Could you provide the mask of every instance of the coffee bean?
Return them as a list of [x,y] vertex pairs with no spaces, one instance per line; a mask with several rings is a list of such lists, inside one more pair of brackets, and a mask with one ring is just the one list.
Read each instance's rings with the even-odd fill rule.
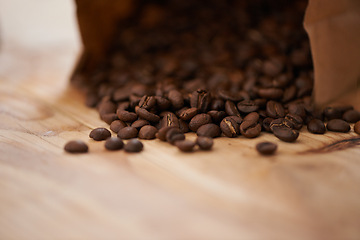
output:
[[156,100],[154,96],[151,96],[145,95],[140,99],[139,103],[139,107],[141,108],[145,108],[143,109],[149,110],[155,106],[156,104]]
[[138,136],[141,139],[148,139],[146,140],[154,139],[157,132],[158,132],[157,128],[154,128],[156,127],[149,125],[145,125],[147,126],[143,126],[140,130]]
[[216,110],[219,111],[224,110],[225,102],[221,99],[215,98],[217,99],[213,99],[211,103],[211,108],[212,110]]
[[309,132],[316,134],[323,134],[327,131],[326,130],[324,123],[321,120],[317,119],[313,119],[307,124],[307,128]]
[[242,135],[247,138],[254,138],[260,135],[261,131],[261,126],[258,122],[254,121],[243,121],[239,128]]
[[159,110],[161,111],[168,110],[170,107],[171,106],[171,102],[167,99],[163,97],[159,96],[155,96],[156,101],[156,105]]
[[184,100],[182,95],[179,91],[175,90],[171,90],[168,94],[168,99],[169,99],[171,103],[174,108],[175,109],[179,109],[183,107],[184,105]]
[[119,138],[123,139],[127,139],[136,138],[138,135],[138,130],[136,128],[132,127],[126,127],[121,129],[120,129],[117,135]]
[[277,149],[277,144],[270,142],[261,142],[256,145],[256,149],[260,154],[265,155],[271,155],[275,153]]
[[160,117],[157,115],[148,111],[148,110],[142,108],[138,108],[136,112],[139,117],[143,119],[147,120],[151,122],[155,122],[155,123],[160,121]]
[[175,142],[175,144],[178,148],[180,151],[185,152],[192,152],[196,144],[195,143],[195,142],[187,140],[183,140]]
[[182,133],[186,133],[190,131],[188,124],[188,123],[181,119],[179,121],[179,127]]
[[294,126],[293,122],[288,120],[289,119],[281,118],[277,118],[279,119],[274,119],[270,124],[270,128],[272,132],[273,130],[273,128],[280,127],[284,127],[293,129],[294,127]]
[[137,118],[137,114],[135,113],[123,110],[119,110],[119,108],[117,111],[117,115],[120,120],[126,122],[134,122]]
[[254,102],[256,101],[248,100],[244,100],[240,102],[237,105],[238,110],[243,113],[248,113],[257,111],[259,108],[259,106]]
[[267,118],[264,119],[262,123],[262,128],[267,132],[272,132],[270,126],[271,122],[275,120],[272,118],[267,117]]
[[124,122],[120,120],[116,120],[114,121],[110,124],[110,128],[113,132],[118,133],[119,130],[125,127],[127,127],[127,124]]
[[195,115],[191,120],[189,124],[190,131],[191,130],[195,132],[197,131],[199,127],[206,124],[211,123],[211,118],[209,114],[202,113],[202,114]]
[[139,119],[135,121],[131,124],[131,127],[134,127],[138,130],[144,126],[146,125],[150,125],[149,121],[143,119]]
[[235,137],[240,134],[239,125],[234,119],[227,117],[223,119],[220,124],[220,127],[224,135],[231,138]]
[[114,151],[115,150],[119,150],[123,148],[124,144],[122,140],[120,138],[116,137],[110,137],[112,138],[108,138],[105,143],[105,148],[108,150]]
[[350,123],[355,123],[360,120],[360,112],[356,110],[349,110],[345,112],[344,111],[344,115],[343,113],[342,119]]
[[130,140],[125,144],[124,149],[126,152],[134,153],[141,152],[143,149],[143,145],[139,140],[135,139],[132,139]]
[[231,101],[226,101],[225,104],[225,111],[228,115],[233,116],[241,116],[235,104]]
[[84,153],[88,152],[88,147],[86,143],[80,140],[74,140],[67,142],[65,146],[64,145],[64,149],[66,152],[73,153]]
[[205,150],[210,150],[212,148],[213,144],[213,139],[209,137],[203,136],[198,136],[196,140],[196,144],[198,145],[200,149]]
[[101,120],[102,120],[108,124],[110,124],[114,121],[118,119],[117,115],[114,113],[107,113],[109,114],[104,114],[100,115]]
[[291,122],[293,126],[294,129],[299,130],[301,129],[303,125],[303,121],[301,117],[295,114],[290,113],[285,116],[285,119]]
[[110,137],[111,137],[111,133],[108,129],[104,128],[98,128],[94,129],[90,132],[89,137],[96,141],[101,141],[105,140]]
[[345,121],[341,119],[333,119],[329,121],[328,120],[327,126],[326,126],[329,131],[340,132],[341,132],[345,133],[350,131],[350,124]]
[[161,127],[171,126],[178,127],[179,127],[179,120],[174,113],[170,112],[164,112],[159,115],[163,117],[161,121]]
[[289,104],[288,106],[288,110],[290,114],[294,114],[299,116],[304,120],[306,117],[306,113],[305,106],[303,104],[299,104],[293,103],[294,104]]
[[354,128],[354,132],[358,134],[360,134],[360,121],[359,121],[355,123]]
[[190,108],[189,108],[181,112],[181,114],[179,116],[181,119],[187,121],[191,119],[197,114],[198,110],[198,108],[194,107]]
[[211,99],[210,95],[207,91],[199,89],[200,90],[194,91],[191,95],[190,101],[190,105],[192,108],[196,108],[201,112],[206,112],[210,104]]
[[341,119],[344,112],[349,111],[347,110],[351,110],[354,108],[351,106],[340,106],[338,107],[326,107],[324,110],[324,115],[327,120],[337,119]]
[[167,126],[169,127],[164,127],[159,130],[156,134],[156,137],[162,141],[166,141],[166,135],[169,130],[173,128],[177,128],[173,126]]
[[267,115],[272,118],[283,118],[285,115],[285,111],[281,103],[279,103],[271,100],[267,102],[266,111]]
[[199,127],[196,133],[197,133],[197,136],[203,136],[213,138],[219,137],[221,134],[221,130],[219,126],[215,124],[211,123],[210,124],[206,124]]
[[126,102],[122,102],[118,103],[117,110],[129,110],[130,106],[130,102],[128,101],[124,101]]
[[272,131],[275,136],[281,140],[287,142],[293,142],[298,138],[299,134],[299,132],[298,131],[288,127],[276,127],[272,128]]
[[242,95],[239,93],[234,93],[229,91],[223,90],[219,90],[218,93],[219,97],[226,101],[229,101],[236,102],[240,101],[244,99]]
[[243,121],[248,121],[255,122],[255,123],[259,122],[259,117],[260,117],[258,113],[257,112],[254,112],[250,113],[244,117]]
[[177,141],[180,141],[185,139],[185,135],[183,134],[179,128],[173,128],[169,129],[166,133],[166,141],[172,144],[173,144]]
[[258,95],[261,97],[266,99],[277,100],[282,98],[284,93],[282,89],[276,88],[263,88],[258,90]]

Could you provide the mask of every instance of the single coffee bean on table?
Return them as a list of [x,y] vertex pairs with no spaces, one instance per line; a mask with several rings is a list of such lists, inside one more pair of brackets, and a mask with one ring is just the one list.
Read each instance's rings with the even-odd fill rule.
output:
[[350,124],[345,121],[341,119],[333,119],[329,121],[328,120],[327,126],[327,130],[335,132],[340,132],[345,133],[350,131]]
[[156,134],[158,131],[156,127],[150,125],[146,125],[142,127],[139,132],[138,137],[141,139],[147,139],[145,140],[155,139],[156,135]]
[[118,133],[117,136],[122,139],[127,139],[136,138],[138,135],[138,130],[136,128],[132,127],[124,127],[126,128],[122,128]]
[[94,129],[90,132],[89,137],[96,141],[101,141],[105,140],[110,137],[111,137],[111,133],[108,129],[104,128],[98,128]]
[[88,147],[86,143],[80,140],[74,140],[67,142],[65,146],[64,145],[64,149],[66,152],[73,153],[84,153],[88,152]]
[[107,150],[113,151],[122,149],[124,145],[123,141],[120,138],[116,137],[112,137],[110,138],[109,138],[105,141],[105,145],[104,145]]
[[125,143],[124,150],[127,152],[134,153],[141,152],[143,150],[143,146],[142,142],[138,141],[140,140],[134,139],[129,140],[126,144]]
[[265,155],[271,155],[275,153],[277,149],[277,144],[270,142],[261,142],[256,145],[256,149],[260,154]]
[[356,110],[349,110],[345,112],[344,113],[342,117],[342,119],[346,121],[346,122],[353,123],[357,123],[355,122],[360,121],[360,112]]
[[196,133],[197,133],[197,136],[201,136],[213,138],[219,137],[221,134],[221,130],[219,126],[215,124],[211,123],[210,124],[206,124],[199,127]]
[[326,132],[326,128],[324,123],[321,120],[317,119],[313,119],[307,124],[307,128],[309,132],[316,134],[324,134]]

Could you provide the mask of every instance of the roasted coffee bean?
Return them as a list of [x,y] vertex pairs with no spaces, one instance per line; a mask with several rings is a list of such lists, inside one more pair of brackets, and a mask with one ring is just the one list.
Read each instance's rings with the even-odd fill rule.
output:
[[237,116],[228,116],[225,118],[230,119],[234,120],[239,126],[243,121],[243,119],[241,117]]
[[114,121],[118,119],[117,114],[113,113],[107,113],[109,114],[104,114],[100,115],[101,120],[102,120],[108,124],[110,124]]
[[285,116],[285,112],[284,108],[281,103],[279,103],[271,100],[267,102],[266,111],[267,115],[272,118],[283,118]]
[[169,129],[166,133],[166,141],[172,144],[173,144],[177,141],[180,141],[185,139],[185,135],[183,134],[179,128],[173,128]]
[[225,102],[221,99],[215,98],[217,99],[213,99],[211,103],[211,109],[214,110],[220,111],[224,110],[225,104]]
[[305,106],[303,104],[299,104],[293,103],[288,105],[288,110],[290,114],[294,114],[299,116],[304,120],[306,117],[306,113]]
[[178,148],[180,151],[185,152],[192,152],[196,144],[195,142],[187,140],[179,140],[181,141],[176,141],[175,144]]
[[125,144],[124,149],[126,152],[134,153],[141,152],[143,149],[143,145],[139,140],[135,139],[132,139],[130,140]]
[[164,127],[159,130],[156,134],[156,137],[162,141],[166,141],[166,135],[169,130],[173,128],[177,128],[173,126],[167,126],[169,127]]
[[211,102],[210,92],[209,94],[206,90],[202,90],[200,89],[196,91],[194,91],[191,95],[190,101],[190,105],[192,108],[196,108],[201,112],[206,112]]
[[116,137],[110,137],[112,138],[108,138],[105,143],[105,147],[108,151],[109,150],[113,151],[122,149],[124,145],[123,141],[120,138]]
[[313,119],[307,124],[307,128],[309,132],[316,134],[324,134],[326,131],[325,125],[321,120],[317,119]]
[[262,123],[262,127],[264,130],[264,131],[268,132],[272,132],[270,126],[271,122],[275,120],[272,118],[268,118],[270,117],[266,118],[265,118]]
[[219,97],[226,101],[229,101],[236,102],[240,101],[244,99],[241,93],[234,93],[229,91],[223,90],[219,90],[218,93]]
[[196,140],[196,144],[198,145],[201,150],[210,150],[212,148],[213,144],[214,143],[212,138],[203,136],[198,136]]
[[213,122],[217,123],[221,122],[221,121],[226,115],[227,114],[223,111],[212,110],[207,113],[211,116]]
[[141,128],[146,125],[150,125],[150,122],[146,120],[142,119],[139,119],[135,121],[131,124],[131,127],[134,127],[139,130]]
[[151,122],[155,122],[155,123],[160,121],[160,117],[157,115],[148,111],[148,110],[142,108],[138,108],[136,112],[139,117],[143,119],[147,120]]
[[148,139],[146,140],[154,139],[156,134],[158,131],[156,127],[150,125],[146,125],[142,127],[139,132],[138,137],[141,139]]
[[326,107],[324,110],[324,115],[327,120],[337,119],[341,119],[344,112],[349,111],[347,110],[351,110],[354,108],[351,106],[340,106],[338,107]]
[[273,128],[280,127],[285,127],[293,129],[294,127],[294,126],[293,122],[288,120],[289,119],[281,118],[277,118],[279,119],[274,119],[270,124],[270,128],[272,132],[273,130]]
[[127,139],[136,138],[138,135],[138,130],[136,128],[132,127],[126,127],[121,129],[120,129],[117,135],[119,138],[123,139]]
[[303,121],[301,117],[295,114],[289,113],[285,116],[285,119],[289,121],[293,124],[293,128],[297,130],[300,130],[301,129],[303,125]]
[[333,119],[329,121],[328,120],[327,126],[326,126],[329,131],[337,132],[341,132],[345,133],[350,131],[350,124],[345,121],[341,119]]
[[223,119],[220,124],[220,127],[224,135],[228,137],[233,138],[240,134],[239,125],[234,119],[227,117]]
[[120,120],[116,120],[114,121],[110,124],[110,128],[113,132],[118,133],[119,130],[125,127],[127,127],[127,124],[124,122]]
[[233,116],[241,116],[235,104],[231,101],[226,101],[225,104],[225,111],[228,115]]
[[298,138],[299,134],[299,132],[298,131],[288,127],[276,127],[272,128],[272,131],[275,136],[281,140],[287,142],[293,142]]
[[120,120],[126,122],[133,122],[138,118],[136,113],[123,110],[117,110],[117,115]]
[[345,112],[344,111],[344,115],[343,113],[342,119],[350,123],[355,123],[360,120],[360,112],[356,110],[349,110]]
[[360,134],[360,121],[359,121],[355,123],[354,126],[354,132],[358,134]]
[[171,105],[171,102],[167,99],[163,97],[159,96],[155,96],[156,101],[156,105],[157,107],[160,111],[164,111],[169,109]]
[[254,112],[250,113],[244,117],[245,118],[241,121],[249,121],[258,123],[259,121],[259,117],[260,117],[258,113],[257,112]]
[[211,123],[211,116],[209,114],[201,113],[203,114],[198,114],[193,117],[189,123],[189,128],[194,132],[196,132],[200,126],[210,123]]
[[89,137],[96,141],[101,141],[105,140],[110,137],[111,137],[111,133],[108,129],[104,128],[98,128],[94,129],[90,132]]
[[84,153],[88,152],[88,147],[86,143],[80,140],[74,140],[67,142],[65,146],[64,145],[64,149],[66,152],[73,153]]
[[181,119],[187,121],[193,118],[198,112],[198,108],[194,107],[190,108],[189,108],[181,112],[179,116]]
[[196,133],[197,133],[197,136],[202,136],[214,138],[219,137],[221,134],[221,130],[219,126],[215,124],[211,123],[210,124],[206,124],[199,127]]
[[248,100],[244,100],[240,102],[237,105],[238,110],[243,113],[248,113],[257,111],[259,108],[259,106],[254,102],[256,101]]
[[179,127],[182,133],[186,133],[190,131],[189,126],[189,124],[185,121],[181,119],[179,121]]
[[271,155],[275,153],[277,149],[277,144],[270,142],[261,142],[256,145],[256,149],[260,154],[265,155]]
[[156,100],[154,96],[149,96],[145,95],[140,99],[139,103],[139,107],[141,108],[145,108],[143,109],[149,110],[155,106],[156,104]]
[[170,112],[164,112],[159,115],[162,116],[161,125],[161,127],[171,126],[178,127],[179,127],[179,120],[174,113]]
[[268,99],[275,100],[282,99],[284,93],[282,89],[276,88],[263,88],[258,90],[258,95],[263,98]]
[[183,107],[184,106],[184,102],[183,95],[177,90],[171,90],[168,94],[168,98],[170,101],[174,109],[179,109]]
[[254,121],[243,121],[239,128],[242,135],[247,138],[254,138],[260,135],[261,131],[261,126],[258,122]]

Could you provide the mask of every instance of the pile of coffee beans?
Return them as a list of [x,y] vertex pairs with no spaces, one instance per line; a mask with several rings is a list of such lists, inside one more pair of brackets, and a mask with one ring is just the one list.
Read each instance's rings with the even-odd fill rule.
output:
[[[92,72],[77,76],[73,81],[87,93],[86,105],[97,108],[101,119],[110,125],[110,129],[121,139],[160,139],[176,146],[182,151],[191,152],[197,144],[200,149],[211,149],[213,143],[212,138],[223,136],[233,138],[241,136],[245,138],[256,138],[263,132],[273,133],[275,137],[286,142],[295,142],[303,126],[307,125],[308,131],[315,134],[323,134],[327,131],[350,132],[350,124],[360,120],[360,113],[350,106],[330,107],[320,110],[312,105],[311,96],[313,85],[313,70],[309,42],[302,25],[304,11],[307,4],[305,0],[286,1],[282,4],[272,4],[271,1],[209,0],[205,5],[203,1],[159,0],[157,1],[140,1],[136,12],[126,20],[119,23],[118,31],[108,55],[108,60]],[[270,143],[261,143],[255,147],[261,154],[273,154],[277,147]],[[100,128],[91,137],[95,140],[103,140],[110,137],[110,132]],[[124,147],[120,140],[109,138],[106,145],[110,150]],[[142,148],[139,141],[131,140],[132,146],[125,145],[125,150],[135,152]],[[185,139],[186,132],[195,132],[199,137],[193,142]],[[358,122],[354,130],[359,132]]]

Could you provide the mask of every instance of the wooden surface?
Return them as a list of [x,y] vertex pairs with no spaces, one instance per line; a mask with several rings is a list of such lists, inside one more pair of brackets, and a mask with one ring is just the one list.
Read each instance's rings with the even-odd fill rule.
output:
[[[327,133],[323,136],[310,135],[304,130],[296,144],[280,142],[271,135],[264,134],[259,138],[250,140],[240,137],[236,139],[216,138],[214,151],[184,154],[165,143],[157,141],[144,141],[145,149],[141,154],[130,154],[104,151],[103,144],[88,140],[89,129],[107,125],[98,118],[97,112],[84,106],[82,96],[68,85],[68,77],[79,50],[74,31],[74,23],[70,21],[67,34],[72,36],[54,44],[54,39],[28,46],[35,36],[31,35],[29,40],[23,38],[23,32],[15,34],[5,27],[5,40],[0,50],[0,239],[232,239],[360,239],[360,156],[359,139],[337,143],[335,147],[324,147],[334,142],[358,136],[354,133],[346,134]],[[90,153],[83,155],[70,155],[63,152],[64,143],[71,139],[82,139],[89,143]],[[263,139],[279,143],[279,151],[274,157],[260,157],[254,149],[255,144]],[[71,3],[66,1],[68,7],[55,9],[65,12],[64,18],[71,16]],[[0,0],[3,9],[8,10],[19,0],[6,3]],[[32,4],[44,4],[46,1],[36,0]],[[6,13],[7,19],[12,19],[10,11]],[[331,151],[337,148],[346,148],[340,151]],[[13,26],[8,21],[4,26]],[[48,6],[51,11],[55,6]]]

